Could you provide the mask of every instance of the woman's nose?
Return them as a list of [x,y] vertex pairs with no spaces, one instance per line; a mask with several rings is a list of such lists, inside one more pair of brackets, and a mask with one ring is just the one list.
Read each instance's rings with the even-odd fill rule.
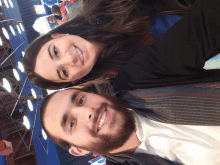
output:
[[73,48],[70,49],[70,50],[63,55],[60,59],[60,64],[62,65],[67,64],[72,65],[76,65],[78,62],[78,57],[76,53],[76,50]]

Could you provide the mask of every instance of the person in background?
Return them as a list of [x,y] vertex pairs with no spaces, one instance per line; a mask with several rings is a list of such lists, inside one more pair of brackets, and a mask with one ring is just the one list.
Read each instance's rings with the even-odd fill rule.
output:
[[64,23],[67,19],[67,13],[66,6],[72,3],[78,2],[80,0],[69,0],[71,1],[67,1],[60,3],[62,4],[57,5],[53,5],[51,11],[52,13],[63,17],[63,19],[61,20],[56,20],[58,24],[60,24]]
[[49,16],[48,19],[49,23],[53,23],[58,21],[57,20],[56,17],[52,16]]

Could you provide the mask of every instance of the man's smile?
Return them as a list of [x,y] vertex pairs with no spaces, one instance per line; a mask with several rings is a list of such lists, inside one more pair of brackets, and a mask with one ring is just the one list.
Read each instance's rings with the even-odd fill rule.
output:
[[109,119],[110,121],[110,116],[109,111],[105,108],[103,112],[101,113],[100,113],[97,124],[97,132],[99,132],[106,124],[107,126]]

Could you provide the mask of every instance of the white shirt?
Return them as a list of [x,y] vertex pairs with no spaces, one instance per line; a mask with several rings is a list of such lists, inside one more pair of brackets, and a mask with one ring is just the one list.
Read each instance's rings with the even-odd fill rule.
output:
[[220,165],[220,126],[196,126],[182,125],[166,124],[154,121],[141,116],[134,112],[133,113],[135,118],[137,131],[136,131],[138,139],[142,142],[140,146],[136,149],[135,153],[146,153],[155,155],[159,155],[161,157],[184,164],[189,165]]
[[203,68],[206,70],[215,69],[220,69],[220,64],[219,66],[220,60],[220,54],[217,55],[213,57],[207,61],[206,60],[205,64]]

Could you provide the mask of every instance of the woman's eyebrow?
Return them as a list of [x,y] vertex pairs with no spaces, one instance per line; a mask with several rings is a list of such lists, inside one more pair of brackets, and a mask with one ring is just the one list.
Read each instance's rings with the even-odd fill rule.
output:
[[53,57],[50,51],[51,44],[48,48],[48,53],[51,59],[53,59]]

